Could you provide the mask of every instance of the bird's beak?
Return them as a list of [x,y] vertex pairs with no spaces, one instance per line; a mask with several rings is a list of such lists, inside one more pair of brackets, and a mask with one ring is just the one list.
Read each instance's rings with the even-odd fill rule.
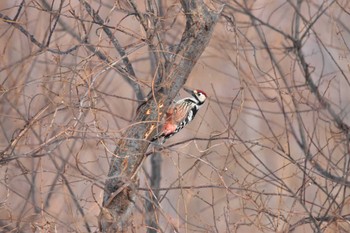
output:
[[189,93],[191,94],[196,90],[192,90],[188,88],[184,87],[183,88],[184,90]]

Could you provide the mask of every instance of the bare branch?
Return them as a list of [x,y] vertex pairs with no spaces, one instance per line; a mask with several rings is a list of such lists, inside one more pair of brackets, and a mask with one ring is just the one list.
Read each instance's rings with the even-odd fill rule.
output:
[[[136,76],[131,63],[130,62],[124,49],[120,44],[116,37],[113,34],[109,28],[104,25],[104,21],[103,20],[99,15],[98,13],[93,10],[89,3],[88,3],[84,0],[80,0],[80,1],[84,6],[86,10],[93,19],[98,25],[102,26],[103,31],[104,31],[114,46],[119,53],[126,68],[126,72],[123,73],[125,77],[126,80],[129,80],[131,76],[132,79],[136,79]],[[135,92],[138,99],[139,100],[143,100],[144,96],[141,89],[139,85],[136,81],[129,81],[129,83],[133,88]]]
[[[135,197],[135,190],[128,184],[137,182],[137,173],[145,157],[146,151],[149,145],[149,140],[155,132],[156,123],[159,118],[167,109],[176,95],[187,79],[193,67],[206,47],[211,37],[212,32],[220,14],[209,10],[205,4],[200,0],[195,4],[191,5],[189,16],[194,23],[184,31],[182,38],[177,50],[176,57],[171,64],[167,66],[166,77],[156,93],[155,99],[151,99],[141,106],[134,122],[137,123],[126,131],[124,135],[126,139],[119,141],[111,165],[106,184],[104,200],[103,204],[104,208],[101,213],[101,226],[104,231],[114,231],[118,229],[124,229],[131,211]],[[133,138],[133,140],[127,139],[128,138]]]
[[[45,45],[39,42],[34,36],[35,35],[30,34],[27,30],[14,20],[7,16],[1,13],[0,14],[0,19],[4,22],[12,26],[20,31],[34,44],[42,50],[46,50],[52,53],[57,54],[63,55],[68,54],[78,49],[78,48],[83,45],[76,45],[71,48],[68,49],[63,51],[55,49],[48,48],[48,45]],[[48,42],[49,44],[49,39]]]

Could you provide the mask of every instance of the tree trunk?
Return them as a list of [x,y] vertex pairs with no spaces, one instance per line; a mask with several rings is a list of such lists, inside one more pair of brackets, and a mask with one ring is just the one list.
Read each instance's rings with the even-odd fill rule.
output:
[[196,0],[190,1],[184,1],[180,2],[186,15],[186,26],[181,39],[180,43],[173,52],[168,51],[168,54],[176,54],[170,58],[169,57],[160,65],[166,69],[158,69],[158,74],[154,77],[159,77],[152,95],[144,104],[140,106],[132,125],[125,131],[124,136],[118,143],[113,157],[110,164],[110,168],[105,185],[105,190],[103,204],[103,208],[100,214],[100,227],[103,232],[111,232],[122,231],[126,229],[129,217],[132,210],[138,183],[138,171],[144,160],[146,151],[150,143],[149,140],[155,133],[157,127],[157,123],[174,99],[181,88],[185,83],[194,66],[207,45],[212,35],[213,30],[222,10],[215,12],[211,10],[201,1]]

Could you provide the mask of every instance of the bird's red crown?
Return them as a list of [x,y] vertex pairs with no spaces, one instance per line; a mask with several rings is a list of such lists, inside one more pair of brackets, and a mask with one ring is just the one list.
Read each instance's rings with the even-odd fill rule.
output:
[[198,90],[195,90],[199,93],[202,93],[206,98],[207,96],[207,95],[204,91],[196,89]]

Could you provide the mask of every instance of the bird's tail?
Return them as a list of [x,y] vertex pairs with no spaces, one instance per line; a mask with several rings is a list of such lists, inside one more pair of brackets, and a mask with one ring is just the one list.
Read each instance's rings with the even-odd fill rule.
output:
[[163,132],[161,133],[160,133],[154,136],[150,141],[152,142],[157,141],[162,138],[161,144],[163,144],[165,141],[165,136]]

